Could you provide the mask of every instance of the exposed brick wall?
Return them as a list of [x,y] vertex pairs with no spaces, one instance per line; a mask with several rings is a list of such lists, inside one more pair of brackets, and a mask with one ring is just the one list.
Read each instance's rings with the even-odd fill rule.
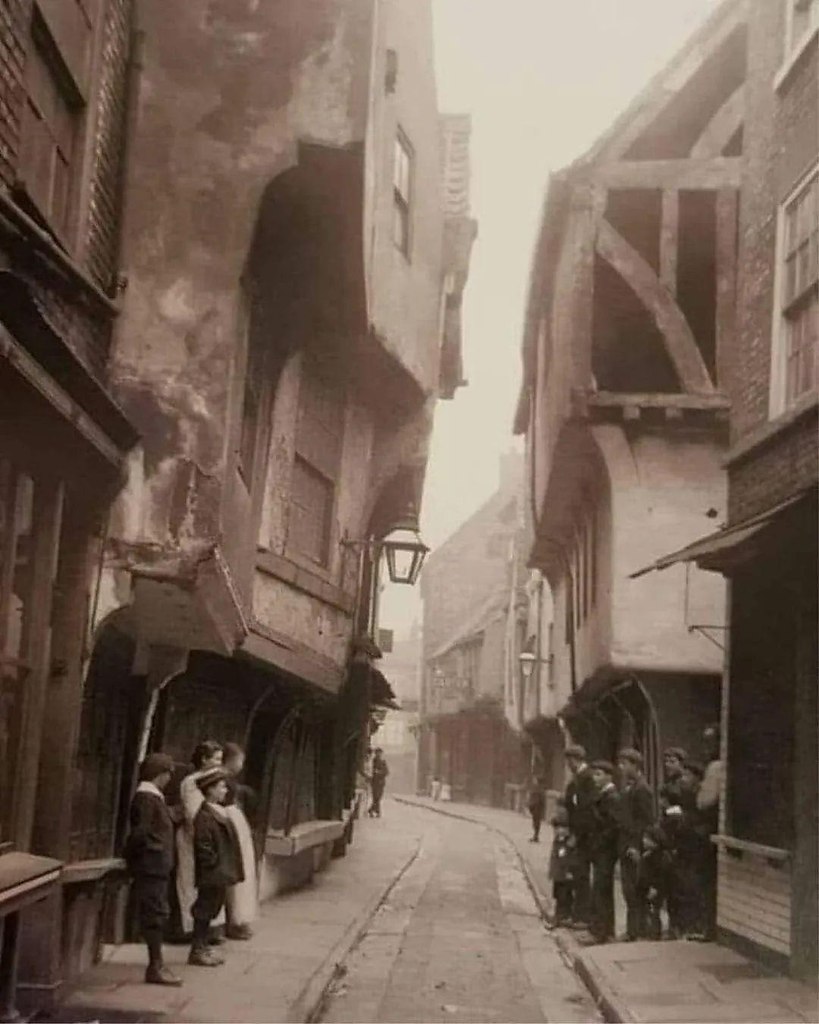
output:
[[116,267],[120,219],[120,199],[127,118],[129,53],[130,49],[132,0],[109,0],[103,31],[101,71],[98,87],[98,103],[96,123],[94,127],[94,160],[89,197],[88,226],[86,244],[86,262],[89,271],[104,289],[109,289]]
[[0,7],[0,183],[8,187],[13,181],[19,147],[21,114],[22,110],[26,28],[30,16],[31,0],[4,0]]
[[763,947],[785,956],[790,956],[791,880],[787,866],[775,867],[764,860],[745,854],[740,859],[722,850],[719,858],[718,926]]
[[781,502],[796,492],[815,483],[819,474],[819,463],[817,459],[817,417],[815,408],[813,413],[787,430],[783,430],[771,443],[761,447],[733,466],[730,473],[729,516],[731,521],[742,520]]
[[[804,56],[782,88],[775,90],[772,83],[784,57],[784,3],[767,0],[753,0],[749,38],[747,108],[744,135],[748,167],[742,189],[740,210],[737,339],[731,376],[733,383],[732,439],[735,443],[768,421],[769,401],[777,213],[779,205],[819,152],[819,120],[815,111],[818,86],[816,50]],[[766,472],[771,463],[765,459],[758,471]]]

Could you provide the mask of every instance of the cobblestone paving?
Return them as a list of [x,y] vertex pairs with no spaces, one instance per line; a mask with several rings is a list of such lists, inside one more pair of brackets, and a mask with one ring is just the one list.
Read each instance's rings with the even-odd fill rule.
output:
[[479,825],[429,814],[421,854],[377,914],[357,948],[347,960],[344,976],[337,982],[324,1009],[322,1020],[329,1022],[485,1022],[598,1021],[594,1005],[545,930],[510,843]]

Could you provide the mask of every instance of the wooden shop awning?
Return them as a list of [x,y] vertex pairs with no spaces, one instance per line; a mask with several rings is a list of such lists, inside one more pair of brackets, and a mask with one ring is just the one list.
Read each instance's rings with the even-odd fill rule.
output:
[[657,560],[631,574],[630,578],[635,579],[652,571],[665,569],[678,563],[693,562],[700,568],[710,571],[721,572],[745,561],[755,550],[754,541],[759,541],[785,510],[793,506],[807,496],[805,491],[796,494],[765,511],[731,526],[723,528]]

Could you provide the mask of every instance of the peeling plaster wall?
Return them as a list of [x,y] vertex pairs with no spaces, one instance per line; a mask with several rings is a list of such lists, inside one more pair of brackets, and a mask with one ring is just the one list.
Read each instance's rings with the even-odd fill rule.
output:
[[239,335],[238,288],[262,191],[271,179],[294,163],[298,137],[338,146],[364,138],[366,85],[369,72],[371,0],[315,0],[307,5],[278,0],[190,0],[174,6],[170,18],[166,0],[138,0],[135,17],[142,36],[139,82],[127,180],[123,267],[128,279],[113,358],[112,377],[122,404],[144,435],[144,479],[137,539],[184,549],[204,539],[218,539],[224,477],[233,457],[237,388],[232,386]]
[[[688,610],[685,606],[685,567],[680,565],[633,580],[628,575],[654,560],[703,536],[726,517],[727,488],[720,447],[701,438],[673,438],[647,433],[628,438],[622,427],[594,427],[595,437],[603,453],[611,478],[611,594],[612,636],[609,657],[613,665],[648,670],[719,674],[722,669],[722,652],[701,634],[688,632],[687,624],[722,625],[725,612],[725,585],[722,576],[690,568]],[[709,508],[717,511],[716,519],[706,516]]]
[[[371,322],[376,333],[430,394],[437,389],[441,338],[440,308],[443,279],[443,208],[439,143],[439,124],[433,62],[431,0],[380,0],[377,17],[370,121],[367,139],[367,175],[373,188],[365,219],[365,237]],[[408,259],[395,244],[393,233],[393,177],[395,140],[400,127],[414,151],[411,203],[410,252]],[[395,50],[398,70],[394,93],[385,90],[386,50]]]

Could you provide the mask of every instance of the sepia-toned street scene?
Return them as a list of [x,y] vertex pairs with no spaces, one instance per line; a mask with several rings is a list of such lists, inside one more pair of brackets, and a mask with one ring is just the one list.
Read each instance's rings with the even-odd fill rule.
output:
[[819,1024],[819,711],[819,0],[0,0],[0,1023],[322,1022]]

